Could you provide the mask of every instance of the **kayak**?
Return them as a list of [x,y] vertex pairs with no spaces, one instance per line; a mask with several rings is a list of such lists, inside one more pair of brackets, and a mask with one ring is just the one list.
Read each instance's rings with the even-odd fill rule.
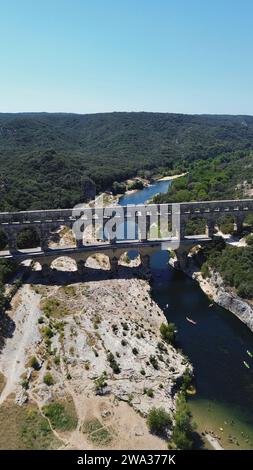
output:
[[248,350],[246,351],[250,358],[251,357],[252,359],[253,355],[253,354]]
[[250,367],[246,361],[243,361],[243,363],[245,366],[246,367],[249,369]]
[[194,325],[198,324],[196,323],[198,322],[196,322],[190,318],[188,317],[186,317],[186,320]]

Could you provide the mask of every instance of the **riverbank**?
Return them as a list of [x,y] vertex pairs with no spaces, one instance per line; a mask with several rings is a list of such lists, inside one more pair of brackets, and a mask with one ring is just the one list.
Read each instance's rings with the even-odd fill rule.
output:
[[[159,185],[165,184],[164,188],[162,186],[157,188],[157,190],[153,195],[157,194],[159,192],[166,192],[168,188],[166,184],[170,184],[173,180],[177,179],[186,175],[187,173],[180,174],[169,176],[165,176],[163,177],[157,176],[153,178],[147,178],[137,177],[127,180],[122,183],[129,185],[133,183],[137,180],[141,181],[143,184],[143,189],[130,189],[126,190],[123,194],[119,193],[114,195],[111,193],[103,193],[104,199],[104,205],[117,205],[121,198],[134,196],[138,197],[138,194],[149,190],[149,188],[155,187]],[[148,197],[145,203],[147,203],[150,199]]]
[[172,181],[179,178],[184,176],[188,174],[188,172],[186,172],[184,173],[171,176],[165,176],[157,179],[157,181]]
[[220,275],[216,272],[212,272],[211,277],[207,278],[203,278],[201,272],[195,272],[191,278],[196,279],[204,293],[217,304],[222,307],[234,314],[241,321],[253,332],[253,306],[248,301],[241,298],[234,292],[228,287],[224,284],[223,280]]

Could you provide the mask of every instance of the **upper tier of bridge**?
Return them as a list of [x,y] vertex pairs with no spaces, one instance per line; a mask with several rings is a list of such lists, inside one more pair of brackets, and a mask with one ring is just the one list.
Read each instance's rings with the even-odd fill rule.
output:
[[[12,256],[18,255],[19,251],[17,245],[18,232],[27,228],[35,229],[40,240],[41,251],[45,253],[49,250],[49,243],[52,237],[52,232],[62,226],[66,226],[72,229],[76,240],[76,248],[83,249],[87,244],[86,228],[92,233],[88,243],[96,247],[98,241],[105,240],[115,244],[120,239],[114,225],[122,226],[124,232],[120,240],[127,241],[128,246],[136,240],[143,242],[165,239],[176,238],[181,242],[185,240],[189,234],[186,230],[187,222],[192,219],[201,218],[205,220],[206,229],[205,236],[209,240],[213,237],[215,228],[219,225],[220,218],[229,215],[233,217],[235,227],[239,233],[242,228],[245,217],[249,212],[253,212],[253,199],[206,201],[172,204],[149,204],[121,206],[99,207],[80,206],[70,209],[41,210],[16,212],[0,212],[0,228],[6,235],[9,252]],[[130,236],[128,232],[129,222],[135,227]],[[154,237],[154,227],[156,227],[156,234]],[[109,227],[112,232],[107,232]]]
[[[147,204],[123,206],[123,210],[128,212],[137,211],[141,214],[143,211],[146,214],[159,212],[171,214],[175,205],[180,212],[181,217],[195,217],[201,214],[202,216],[215,215],[222,213],[231,214],[244,213],[253,210],[253,199],[241,199],[239,200],[230,200],[208,201],[190,202],[175,204]],[[49,222],[71,222],[81,217],[85,218],[100,213],[101,216],[108,217],[110,211],[114,212],[117,206],[105,207],[95,207],[79,206],[71,209],[61,209],[39,210],[12,212],[0,212],[0,225],[6,225]]]

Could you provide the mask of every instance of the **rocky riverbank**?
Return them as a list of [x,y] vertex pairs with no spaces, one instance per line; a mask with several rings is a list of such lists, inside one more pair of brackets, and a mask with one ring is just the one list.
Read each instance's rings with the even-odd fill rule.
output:
[[[230,288],[224,284],[224,282],[219,273],[215,272],[210,273],[212,277],[204,278],[198,266],[194,262],[191,256],[189,256],[189,266],[184,271],[188,276],[197,281],[202,290],[212,301],[234,314],[253,332],[253,304],[248,301],[241,298]],[[176,258],[170,258],[170,264],[174,267],[176,267]]]

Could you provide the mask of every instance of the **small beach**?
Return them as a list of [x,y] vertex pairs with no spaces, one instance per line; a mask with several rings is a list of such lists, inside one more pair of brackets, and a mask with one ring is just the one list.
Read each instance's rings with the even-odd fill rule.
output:
[[186,172],[184,173],[171,176],[165,176],[161,178],[160,178],[156,181],[171,181],[179,178],[184,176],[188,174],[188,172]]

